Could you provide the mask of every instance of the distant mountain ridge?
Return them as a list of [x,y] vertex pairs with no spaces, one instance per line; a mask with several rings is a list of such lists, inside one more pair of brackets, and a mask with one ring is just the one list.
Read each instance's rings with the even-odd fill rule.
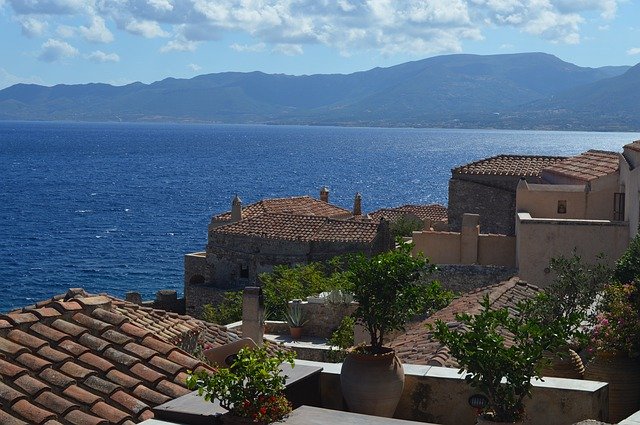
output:
[[505,55],[447,55],[349,74],[321,74],[298,76],[279,74],[229,72],[203,75],[188,79],[169,78],[149,84],[135,83],[124,86],[97,84],[42,86],[30,84],[18,84],[0,91],[0,120],[145,121],[247,123],[387,126],[528,128],[587,129],[640,129],[639,105],[631,100],[640,90],[640,66],[590,68],[580,67],[544,53],[522,53]]

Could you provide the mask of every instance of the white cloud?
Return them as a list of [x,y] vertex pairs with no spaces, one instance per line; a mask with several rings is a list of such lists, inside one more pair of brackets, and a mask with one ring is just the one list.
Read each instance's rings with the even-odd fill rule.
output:
[[121,57],[115,53],[106,53],[100,50],[97,50],[85,56],[85,58],[94,62],[102,63],[111,62],[119,62]]
[[298,44],[276,44],[272,51],[278,53],[285,54],[283,55],[291,56],[302,55],[304,52],[302,46]]
[[0,89],[6,88],[15,84],[21,83],[44,84],[43,80],[40,78],[35,76],[27,77],[23,77],[12,74],[5,69],[0,67]]
[[202,68],[202,67],[194,63],[191,63],[187,65],[193,72],[199,72]]
[[80,26],[79,31],[86,40],[91,42],[100,43],[109,43],[113,41],[114,37],[110,30],[106,27],[104,19],[98,16],[94,16],[91,21],[91,25],[87,27],[83,26]]
[[43,35],[47,28],[48,24],[46,21],[38,19],[34,17],[28,16],[17,18],[17,20],[20,22],[22,34],[29,38],[33,38],[38,37]]
[[26,15],[30,14],[51,15],[61,15],[77,13],[85,8],[88,4],[83,0],[8,0],[8,2],[18,14]]
[[627,50],[626,54],[630,56],[640,55],[640,47],[635,47]]
[[[247,44],[231,44],[231,48],[238,51],[252,51],[254,46],[288,54],[302,54],[306,45],[319,44],[334,48],[344,55],[359,51],[376,51],[383,54],[407,53],[419,55],[461,51],[464,41],[483,39],[483,31],[489,27],[510,27],[535,37],[556,43],[575,44],[581,42],[583,26],[588,19],[596,25],[606,26],[615,16],[620,3],[627,0],[333,0],[79,0],[6,0],[17,15],[40,19],[45,15],[51,25],[65,26],[69,20],[53,15],[66,15],[89,20],[91,24],[76,31],[90,41],[107,42],[113,38],[107,24],[114,22],[119,29],[148,38],[171,37],[171,41],[161,48],[163,52],[195,50],[201,41],[218,40],[227,35],[243,34],[254,40]],[[39,32],[37,28],[25,34]]]
[[162,53],[166,53],[175,51],[180,52],[191,52],[195,51],[199,43],[196,41],[192,41],[179,38],[178,39],[172,40],[165,44],[160,50]]
[[125,29],[129,32],[133,34],[140,35],[146,38],[167,37],[169,34],[164,31],[161,27],[158,22],[147,20],[138,20],[134,19],[126,24]]
[[77,56],[79,53],[77,49],[66,42],[55,39],[49,39],[43,43],[38,59],[45,62],[53,62]]
[[261,43],[251,44],[252,45],[246,44],[240,44],[234,43],[229,46],[232,50],[234,50],[238,52],[260,52],[264,51],[266,47],[265,43],[259,42]]
[[69,38],[74,37],[76,32],[76,28],[66,25],[61,25],[56,29],[56,33],[57,33],[59,37],[65,38]]

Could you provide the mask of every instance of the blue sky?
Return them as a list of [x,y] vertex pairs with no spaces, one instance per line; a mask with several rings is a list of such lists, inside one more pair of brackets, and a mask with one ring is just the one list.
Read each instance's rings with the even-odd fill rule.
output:
[[393,65],[436,55],[458,53],[491,54],[544,51],[581,66],[632,65],[640,62],[640,4],[631,0],[256,0],[0,0],[0,89],[19,82],[32,82],[45,85],[102,82],[119,85],[137,81],[148,83],[168,77],[189,78],[200,74],[229,71],[258,71],[287,74],[346,73]]

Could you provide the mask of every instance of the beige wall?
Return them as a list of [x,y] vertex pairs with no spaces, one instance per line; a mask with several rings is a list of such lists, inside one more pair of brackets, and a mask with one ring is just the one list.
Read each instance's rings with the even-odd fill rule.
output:
[[518,213],[516,222],[517,240],[517,259],[520,278],[536,285],[544,287],[551,282],[552,274],[548,272],[549,260],[560,255],[569,256],[574,249],[586,263],[593,263],[599,260],[597,256],[603,252],[606,256],[605,261],[611,265],[624,251],[629,244],[628,225],[624,222],[615,222],[604,220],[566,220],[533,218],[527,213]]
[[[613,220],[614,193],[618,191],[618,174],[616,173],[593,181],[587,189],[584,184],[578,185],[548,185],[528,184],[523,181],[519,184],[516,196],[516,212],[527,212],[534,217],[569,219],[594,219]],[[566,213],[562,214],[557,212],[559,200],[566,201]]]
[[620,190],[625,193],[625,220],[629,222],[629,230],[631,238],[636,235],[640,221],[640,166],[640,153],[626,148],[620,162]]
[[516,238],[512,236],[485,234],[478,234],[478,227],[462,227],[462,233],[429,231],[413,232],[414,255],[421,252],[435,264],[467,264],[490,265],[509,267],[515,267],[515,256]]
[[[469,396],[479,393],[467,384],[457,369],[431,366],[404,365],[405,384],[401,400],[393,417],[409,420],[447,425],[475,424],[475,410],[468,405]],[[541,424],[570,425],[585,419],[608,420],[608,387],[607,383],[557,378],[545,378],[544,382],[534,381],[533,397],[525,402],[527,417],[522,424]],[[322,407],[345,411],[340,384],[340,374],[341,364],[334,364],[305,361],[296,361],[296,363],[323,367],[321,378]]]

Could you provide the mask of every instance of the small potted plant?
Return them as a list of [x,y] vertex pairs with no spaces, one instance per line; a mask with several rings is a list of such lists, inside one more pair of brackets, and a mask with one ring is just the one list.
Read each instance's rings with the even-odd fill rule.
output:
[[[456,359],[460,367],[460,373],[465,375],[465,381],[484,394],[487,398],[487,405],[478,411],[478,424],[489,422],[514,423],[520,422],[524,417],[524,399],[531,394],[532,378],[540,378],[543,354],[548,350],[553,350],[564,343],[563,329],[566,329],[565,319],[560,318],[554,323],[544,325],[539,321],[527,315],[510,315],[508,308],[496,309],[491,308],[489,297],[485,296],[481,303],[482,309],[477,315],[457,314],[458,327],[441,321],[436,321],[434,337],[448,347],[452,356]],[[509,344],[504,335],[511,335]],[[521,304],[518,308],[526,308]]]
[[289,303],[288,310],[286,314],[286,318],[290,329],[291,338],[294,340],[299,340],[301,336],[303,331],[303,327],[307,322],[304,312],[302,309],[302,301],[299,299],[294,299]]
[[223,423],[229,425],[254,423],[263,424],[269,424],[281,420],[292,411],[292,407],[284,394],[286,376],[282,374],[279,367],[282,362],[289,362],[293,368],[295,353],[278,350],[275,354],[270,355],[266,347],[244,348],[239,351],[235,360],[229,368],[220,368],[211,374],[206,371],[192,372],[187,379],[187,385],[189,389],[197,389],[199,395],[208,401],[219,400],[221,406],[229,411],[223,418]]
[[343,363],[341,371],[341,384],[344,397],[350,410],[355,412],[388,417],[392,416],[401,396],[404,384],[404,374],[402,365],[392,349],[384,346],[384,339],[391,331],[401,329],[408,320],[433,308],[441,307],[447,304],[450,299],[450,293],[443,291],[438,282],[424,283],[420,278],[435,268],[421,256],[411,257],[411,244],[401,243],[397,250],[381,253],[370,258],[363,255],[355,255],[349,262],[349,272],[350,290],[359,305],[353,315],[354,319],[364,327],[370,338],[369,345],[356,347],[350,351]]

